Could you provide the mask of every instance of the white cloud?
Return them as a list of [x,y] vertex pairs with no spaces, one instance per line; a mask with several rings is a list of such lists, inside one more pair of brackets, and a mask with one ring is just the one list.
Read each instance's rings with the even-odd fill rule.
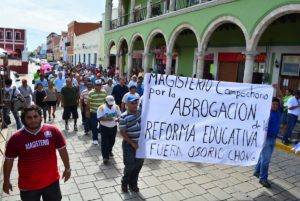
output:
[[[36,0],[2,0],[1,5],[4,5],[5,9],[1,9],[0,16],[0,26],[11,27],[19,27],[29,29],[34,29],[46,32],[50,32],[54,31],[59,32],[63,30],[67,30],[67,24],[74,20],[81,21],[86,21],[95,22],[101,20],[101,14],[104,10],[105,4],[106,3],[101,1],[103,5],[99,4],[99,2],[94,0],[87,1],[76,0],[78,1],[66,0],[62,1],[56,0],[47,0],[42,1]],[[99,6],[99,9],[95,9],[95,6]],[[92,2],[96,3],[94,7]],[[98,12],[94,12],[98,10]]]

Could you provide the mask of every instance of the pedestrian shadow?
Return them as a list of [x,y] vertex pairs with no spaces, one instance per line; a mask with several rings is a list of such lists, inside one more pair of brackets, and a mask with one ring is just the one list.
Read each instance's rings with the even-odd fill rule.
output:
[[276,198],[277,194],[278,195],[284,194],[283,195],[287,200],[292,201],[299,201],[299,197],[297,197],[292,194],[285,188],[274,182],[270,182],[272,186],[267,190],[271,192],[271,194],[266,191],[263,191],[261,194],[254,198],[254,200],[263,200],[262,198],[263,196],[267,197],[269,197],[265,199],[267,200],[268,198],[274,199],[272,198]]

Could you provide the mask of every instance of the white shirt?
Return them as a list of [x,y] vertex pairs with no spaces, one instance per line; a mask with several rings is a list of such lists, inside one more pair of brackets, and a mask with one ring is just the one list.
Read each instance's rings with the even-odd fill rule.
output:
[[[300,104],[299,99],[298,101],[294,95],[293,97],[288,100],[287,105],[288,108],[292,107],[296,106]],[[298,116],[300,115],[300,107],[298,107],[292,110],[290,110],[288,109],[288,113],[291,114]]]
[[104,90],[106,91],[107,95],[111,95],[112,93],[113,87],[115,86],[112,85],[110,86],[107,84],[103,86]]
[[115,104],[111,107],[111,109],[108,107],[106,103],[100,106],[97,111],[97,119],[101,118],[102,117],[111,118],[114,120],[110,121],[100,121],[100,124],[106,127],[110,127],[111,128],[116,126],[117,124],[116,119],[121,116],[121,112],[119,107]]
[[[127,97],[132,94],[129,92],[128,92],[125,94],[124,95],[122,99],[122,102],[125,103],[126,103]],[[138,93],[133,94],[139,99],[140,97]]]
[[5,92],[6,94],[8,91],[10,99],[11,99],[12,95],[16,96],[20,94],[20,92],[16,87],[14,94],[12,94],[13,92],[13,88],[15,87],[8,87],[10,88],[5,87]]

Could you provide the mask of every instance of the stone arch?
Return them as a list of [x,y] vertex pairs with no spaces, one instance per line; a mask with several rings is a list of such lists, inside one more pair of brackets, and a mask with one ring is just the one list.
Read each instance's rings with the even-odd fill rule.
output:
[[228,23],[232,23],[238,26],[242,31],[245,38],[246,45],[246,49],[250,48],[249,47],[249,35],[246,28],[242,22],[238,19],[236,17],[230,16],[222,16],[209,23],[208,26],[205,30],[206,30],[203,34],[201,38],[201,41],[198,50],[200,52],[202,52],[206,50],[208,42],[215,30],[221,25]]
[[135,33],[132,38],[129,45],[129,52],[132,53],[133,51],[134,44],[137,38],[140,37],[142,40],[142,42],[145,48],[145,46],[144,39],[142,35],[139,33]]
[[194,33],[197,40],[197,47],[199,44],[199,38],[196,30],[192,25],[188,24],[182,24],[178,26],[177,26],[174,31],[173,31],[169,41],[169,45],[167,47],[167,52],[171,51],[172,50],[173,50],[174,45],[176,41],[176,40],[183,30],[189,29],[190,30]]
[[145,44],[144,52],[145,50],[145,52],[149,52],[150,50],[151,42],[152,42],[154,37],[159,34],[161,34],[163,37],[165,41],[167,47],[167,41],[165,35],[161,29],[156,29],[152,31],[149,35]]
[[265,30],[269,27],[269,25],[277,19],[285,15],[295,13],[300,13],[300,4],[290,4],[278,8],[274,10],[269,13],[262,19],[258,20],[259,22],[255,28],[254,32],[253,32],[250,43],[250,50],[254,50],[256,49],[260,39]]
[[117,54],[119,54],[120,49],[123,42],[124,40],[126,42],[127,46],[129,46],[127,41],[125,37],[121,37],[118,42],[117,47],[116,45],[117,49]]
[[107,55],[110,53],[110,49],[114,46],[112,45],[117,45],[113,39],[111,39],[108,43],[106,51],[106,55]]

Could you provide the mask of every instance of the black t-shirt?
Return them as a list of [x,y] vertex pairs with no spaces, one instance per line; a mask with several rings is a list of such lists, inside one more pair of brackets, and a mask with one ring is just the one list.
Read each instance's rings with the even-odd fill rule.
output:
[[45,101],[44,103],[43,101],[46,96],[46,92],[44,90],[42,91],[38,91],[36,90],[34,94],[35,95],[35,99],[36,105],[37,105],[42,108],[46,107],[47,106]]
[[112,95],[116,98],[115,99],[116,104],[120,106],[122,102],[122,99],[125,93],[126,94],[128,91],[129,93],[129,90],[127,86],[126,85],[122,86],[119,84],[113,87]]

